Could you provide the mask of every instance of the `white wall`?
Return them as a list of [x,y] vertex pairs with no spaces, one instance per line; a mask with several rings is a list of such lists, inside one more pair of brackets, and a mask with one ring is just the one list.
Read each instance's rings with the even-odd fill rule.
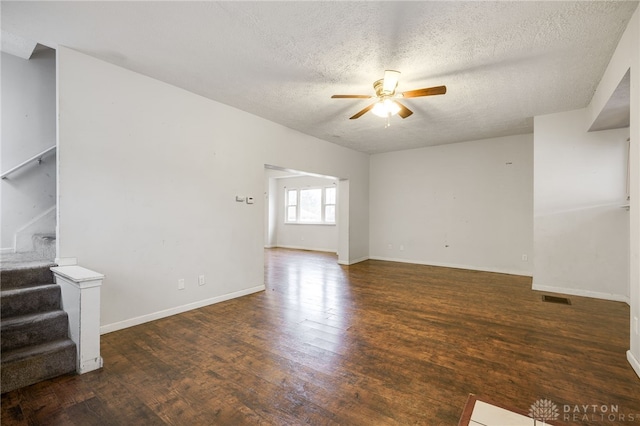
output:
[[264,244],[265,248],[277,247],[277,178],[284,177],[288,177],[292,176],[292,172],[272,168],[274,165],[265,165],[265,227]]
[[[56,101],[55,50],[45,49],[36,51],[29,61],[2,52],[1,60],[1,101],[2,105],[1,156],[1,168],[2,172],[14,167],[31,157],[56,144]],[[1,218],[1,246],[3,250],[13,249],[14,235],[19,229],[40,216],[56,204],[56,188],[55,175],[56,154],[45,157],[42,164],[33,163],[1,181]],[[55,226],[46,231],[55,232]]]
[[636,10],[625,31],[600,82],[588,109],[590,116],[590,124],[601,111],[627,70],[631,69],[630,124],[629,132],[631,141],[630,154],[630,198],[631,208],[629,212],[629,248],[630,252],[629,261],[630,337],[630,349],[627,353],[627,358],[635,371],[640,377],[640,331],[637,324],[640,319],[640,174],[640,8]]
[[587,133],[590,123],[587,109],[534,117],[534,261],[533,289],[544,290],[624,301],[628,301],[629,291],[628,283],[629,259],[628,235],[629,231],[629,212],[621,207],[626,201],[627,160],[629,128]]
[[523,255],[532,256],[532,135],[528,134],[373,155],[370,168],[370,258],[529,275],[532,271],[530,262],[521,260]]
[[[59,129],[59,221],[60,257],[65,258],[77,257],[80,265],[107,275],[102,290],[102,331],[107,332],[210,303],[264,289],[264,165],[268,164],[348,179],[351,185],[350,222],[359,221],[349,229],[349,259],[367,257],[368,239],[368,156],[300,133],[252,115],[60,46],[58,50]],[[256,204],[237,203],[235,195],[253,196]],[[199,274],[206,275],[205,286],[196,285]],[[178,291],[178,281],[185,278],[186,289]]]
[[265,191],[264,193],[265,197],[264,216],[265,220],[264,239],[264,244],[265,248],[270,248],[276,245],[275,239],[277,222],[276,221],[276,179],[270,175],[273,170],[265,169]]
[[275,201],[277,210],[276,217],[276,245],[280,247],[301,249],[332,252],[336,254],[338,247],[338,227],[334,225],[290,224],[284,223],[285,213],[285,188],[296,189],[302,189],[308,187],[318,187],[337,186],[337,180],[305,176],[304,177],[282,178],[276,179],[276,199]]

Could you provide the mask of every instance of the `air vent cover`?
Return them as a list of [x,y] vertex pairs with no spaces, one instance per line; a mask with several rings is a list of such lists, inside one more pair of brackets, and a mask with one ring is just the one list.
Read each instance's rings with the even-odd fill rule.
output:
[[569,299],[565,297],[560,297],[545,295],[543,295],[542,298],[543,301],[546,302],[561,304],[571,305],[571,303]]

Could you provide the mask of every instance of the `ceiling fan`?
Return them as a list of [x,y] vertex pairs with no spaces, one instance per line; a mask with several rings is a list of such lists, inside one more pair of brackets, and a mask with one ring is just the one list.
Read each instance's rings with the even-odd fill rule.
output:
[[426,96],[441,95],[446,93],[446,86],[438,86],[413,90],[399,93],[396,93],[400,72],[392,70],[385,70],[384,78],[376,81],[373,84],[376,96],[364,95],[334,95],[330,98],[377,98],[377,101],[355,114],[349,119],[357,119],[366,113],[371,110],[378,116],[387,118],[386,128],[390,125],[390,116],[398,114],[403,120],[414,113],[401,103],[395,100],[399,98],[409,98]]

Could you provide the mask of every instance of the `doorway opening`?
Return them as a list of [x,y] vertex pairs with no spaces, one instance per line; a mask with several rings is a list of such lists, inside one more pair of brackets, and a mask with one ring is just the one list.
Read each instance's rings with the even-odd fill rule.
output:
[[336,253],[338,257],[338,263],[348,264],[349,255],[348,214],[349,192],[349,180],[332,176],[324,175],[265,164],[264,193],[265,197],[264,226],[264,248],[272,248],[276,247]]
[[31,42],[13,44],[20,39],[9,41],[9,49],[5,50],[3,38],[1,91],[3,128],[1,178],[2,189],[1,212],[2,220],[0,232],[0,269],[14,269],[52,265],[57,255],[57,137],[56,50]]

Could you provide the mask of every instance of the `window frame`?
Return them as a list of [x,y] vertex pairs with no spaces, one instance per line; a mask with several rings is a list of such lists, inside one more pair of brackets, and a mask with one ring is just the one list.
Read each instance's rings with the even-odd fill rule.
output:
[[[327,224],[331,224],[335,225],[337,221],[337,187],[335,184],[330,186],[324,186],[322,194],[323,194],[322,201],[322,219],[323,223]],[[334,220],[331,222],[327,221],[326,214],[327,206],[333,206],[334,212]],[[327,189],[334,189],[334,197],[333,203],[327,203]]]
[[[288,189],[290,188],[285,187],[285,211],[284,215],[285,223],[298,223],[299,201],[299,190],[295,188]],[[293,207],[295,210],[295,219],[292,221],[289,220],[289,210]],[[296,195],[295,199],[293,203],[290,202],[290,192],[294,192],[295,190]]]
[[[284,225],[314,225],[335,226],[337,223],[337,197],[338,197],[336,184],[325,186],[285,187],[284,188],[285,197],[284,204]],[[301,192],[304,190],[316,190],[321,189],[320,211],[321,215],[321,221],[303,222],[300,219],[300,204]],[[326,222],[326,206],[333,206],[335,211],[335,220],[332,222]],[[327,189],[335,189],[335,202],[327,204],[326,201],[327,197],[326,195]],[[289,219],[289,208],[295,208],[295,221]],[[290,199],[290,192],[292,192],[295,191],[296,196],[296,200],[292,203]]]

